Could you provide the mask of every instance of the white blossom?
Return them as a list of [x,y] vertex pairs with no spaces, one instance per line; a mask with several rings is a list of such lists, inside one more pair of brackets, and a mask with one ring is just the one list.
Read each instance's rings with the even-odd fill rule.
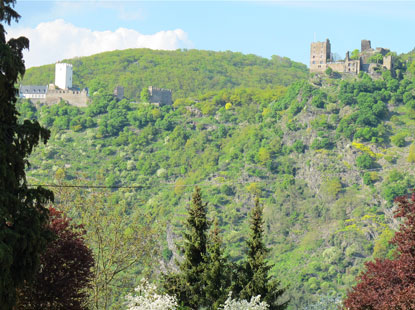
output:
[[154,284],[149,284],[147,280],[143,279],[135,290],[136,294],[126,296],[127,302],[127,309],[130,310],[176,310],[178,306],[176,298],[174,296],[170,296],[166,294],[162,295],[157,292],[157,288]]
[[225,302],[219,309],[226,310],[266,310],[270,307],[269,306],[266,302],[261,302],[260,299],[260,295],[250,298],[252,299],[248,302],[247,300],[242,300],[232,299],[231,293],[230,293],[227,300]]

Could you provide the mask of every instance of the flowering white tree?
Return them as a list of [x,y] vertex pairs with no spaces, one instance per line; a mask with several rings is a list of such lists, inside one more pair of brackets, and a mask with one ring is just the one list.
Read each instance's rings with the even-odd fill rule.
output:
[[176,310],[178,306],[176,298],[167,294],[161,295],[157,292],[157,288],[154,284],[149,284],[147,280],[143,279],[135,290],[136,295],[130,295],[126,296],[127,302],[127,309],[130,310]]
[[260,295],[250,298],[252,299],[248,302],[247,300],[242,300],[232,299],[231,293],[230,293],[228,298],[225,302],[224,305],[219,308],[219,309],[224,310],[268,310],[269,306],[266,302],[261,302],[260,299]]

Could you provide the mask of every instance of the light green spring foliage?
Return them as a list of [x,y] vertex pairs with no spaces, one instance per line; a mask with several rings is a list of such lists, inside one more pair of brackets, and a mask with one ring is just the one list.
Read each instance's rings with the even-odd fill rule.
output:
[[409,153],[407,159],[408,162],[411,163],[415,163],[415,143],[412,143],[409,149]]
[[[387,224],[390,220],[382,211],[390,209],[394,197],[415,186],[411,164],[407,160],[409,145],[398,148],[390,144],[390,138],[400,132],[409,132],[406,141],[413,141],[412,127],[414,122],[409,105],[415,84],[405,73],[405,67],[399,67],[401,79],[385,72],[379,80],[363,74],[354,80],[329,79],[323,88],[304,81],[293,83],[289,88],[253,81],[258,76],[252,75],[251,85],[267,85],[263,88],[242,88],[205,91],[205,86],[183,85],[193,94],[176,99],[177,106],[160,108],[150,105],[141,105],[132,100],[116,101],[104,85],[92,98],[91,104],[86,108],[71,107],[64,104],[37,109],[32,105],[21,101],[22,114],[38,119],[52,130],[51,144],[40,149],[30,158],[32,165],[28,173],[33,183],[50,182],[53,171],[66,166],[66,182],[74,182],[81,170],[93,184],[103,174],[106,180],[99,184],[132,185],[138,188],[113,191],[113,203],[124,202],[127,210],[141,210],[154,219],[154,226],[160,230],[160,248],[166,262],[176,256],[166,239],[179,234],[193,186],[200,183],[211,215],[218,218],[223,234],[225,253],[235,262],[242,260],[246,233],[249,229],[246,220],[248,212],[245,202],[251,200],[251,195],[259,195],[264,205],[265,243],[270,250],[269,261],[274,266],[270,272],[288,286],[292,309],[297,309],[332,291],[345,292],[361,269],[364,261],[372,257],[376,238],[382,234],[382,226],[374,228],[369,220],[360,221],[366,214],[375,214],[376,222]],[[356,166],[356,157],[364,153],[372,157],[373,165],[368,172]],[[339,256],[331,263],[323,257],[323,251],[334,246]],[[330,194],[321,190],[331,178],[338,178],[335,183]],[[226,109],[227,102],[232,104],[232,109]],[[95,77],[106,76],[98,72]],[[393,106],[393,115],[388,108]]]
[[[89,87],[90,95],[101,89],[111,93],[118,84],[124,87],[126,97],[135,100],[140,100],[140,92],[150,85],[173,90],[173,99],[199,95],[213,90],[217,91],[228,88],[248,87],[265,88],[270,85],[288,85],[299,79],[307,78],[309,69],[303,64],[292,61],[285,57],[273,56],[269,59],[257,56],[252,54],[248,55],[231,51],[221,52],[194,50],[159,51],[147,49],[128,49],[130,50],[108,52],[82,58],[63,60],[64,62],[73,64],[74,71],[73,84],[81,88]],[[22,82],[23,85],[47,85],[54,81],[54,65],[47,65],[33,69],[29,69]]]

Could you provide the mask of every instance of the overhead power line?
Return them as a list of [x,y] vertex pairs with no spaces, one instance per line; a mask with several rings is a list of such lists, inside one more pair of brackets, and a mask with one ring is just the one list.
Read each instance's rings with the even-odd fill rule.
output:
[[[29,184],[26,186],[31,187],[42,187],[65,188],[71,188],[94,189],[142,189],[146,188],[155,187],[150,185],[144,186],[145,185],[129,186],[124,185],[116,186],[94,185],[71,185],[49,184]],[[201,186],[214,185],[211,183],[200,183],[196,184],[169,184],[159,185],[156,187],[190,187]],[[220,185],[226,184],[230,184],[230,182],[222,182],[224,183],[220,183]]]

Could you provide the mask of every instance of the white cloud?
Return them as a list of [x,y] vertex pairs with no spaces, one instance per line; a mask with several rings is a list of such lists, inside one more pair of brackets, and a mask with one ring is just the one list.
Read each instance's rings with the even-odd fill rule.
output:
[[54,21],[41,23],[35,28],[17,28],[8,30],[8,37],[15,37],[24,36],[30,39],[30,50],[25,52],[24,58],[26,63],[26,68],[55,62],[67,58],[72,58],[78,56],[86,56],[106,51],[126,49],[129,48],[145,48],[169,50],[192,47],[192,43],[188,40],[187,33],[181,29],[162,31],[148,35],[144,35],[133,29],[120,28],[114,31],[93,31],[90,29],[77,27],[61,19],[58,19]]

